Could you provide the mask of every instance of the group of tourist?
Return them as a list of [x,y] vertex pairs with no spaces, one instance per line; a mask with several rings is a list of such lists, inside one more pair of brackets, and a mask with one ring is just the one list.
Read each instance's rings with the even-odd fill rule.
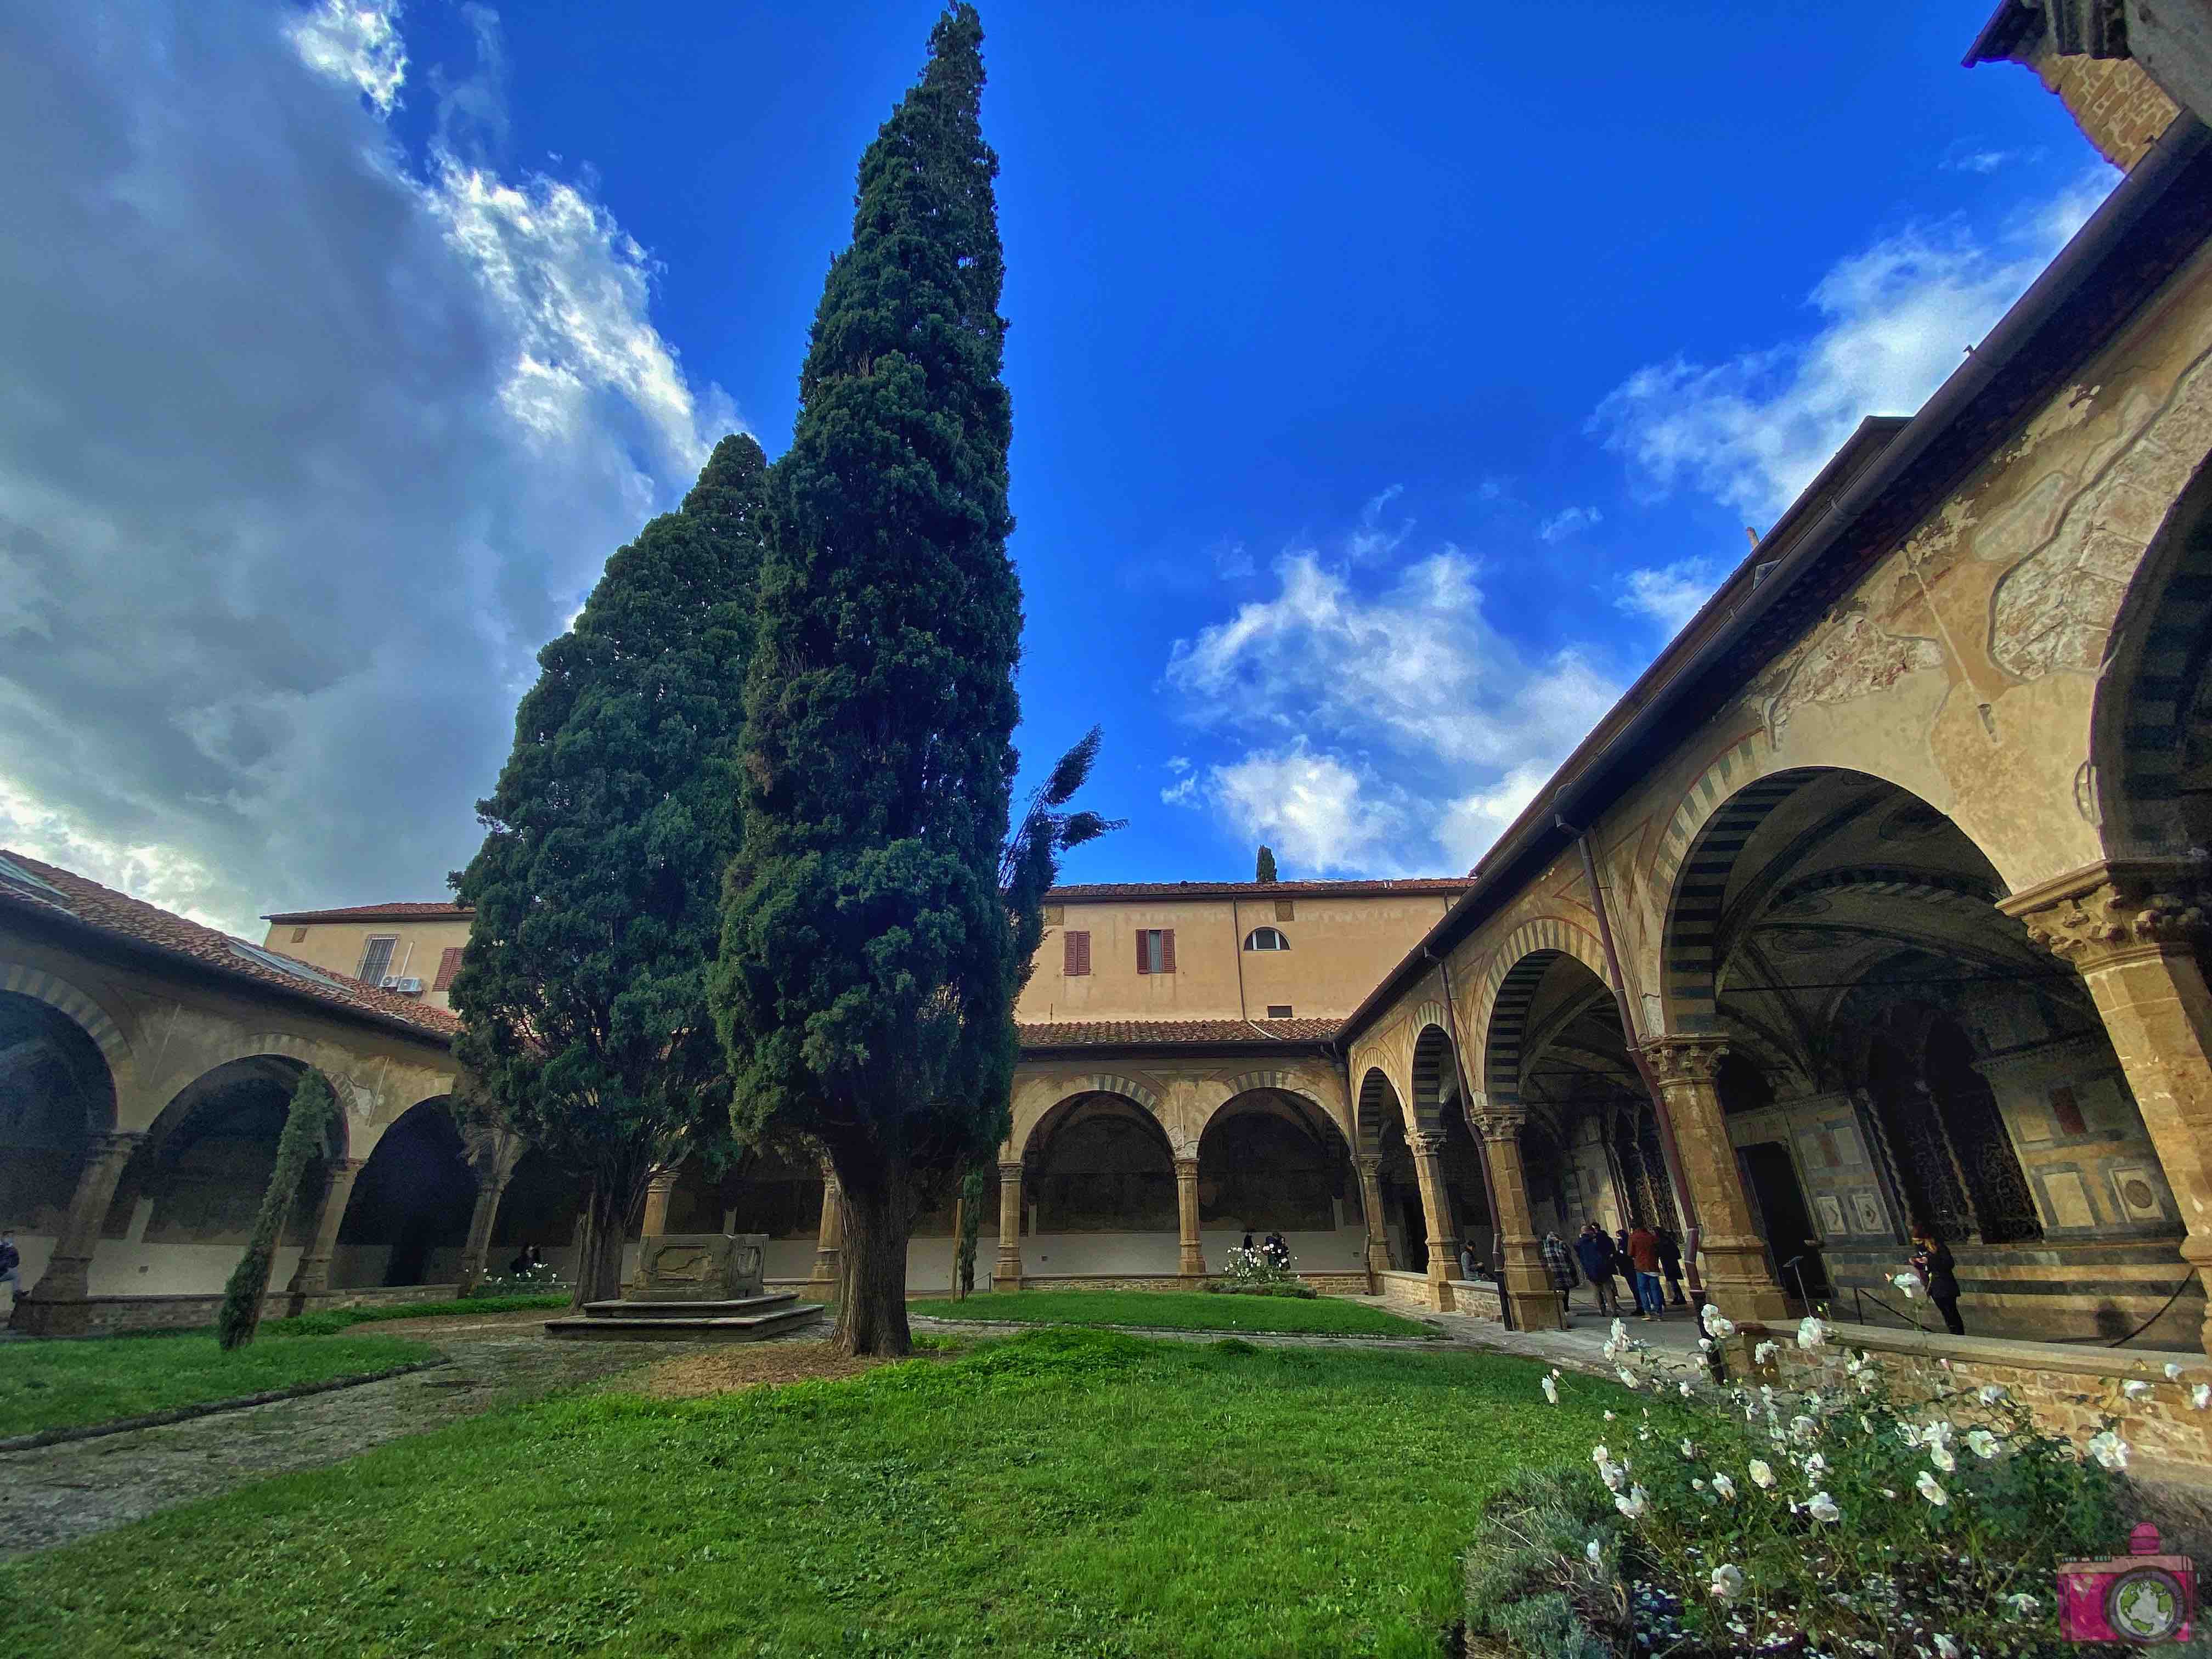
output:
[[[1286,1240],[1278,1230],[1270,1233],[1256,1249],[1272,1266],[1279,1271],[1288,1271],[1291,1259]],[[1248,1232],[1243,1237],[1242,1249],[1248,1253],[1255,1249],[1253,1235]]]
[[1640,1223],[1609,1236],[1592,1219],[1570,1249],[1556,1231],[1547,1231],[1540,1243],[1539,1250],[1559,1301],[1562,1322],[1571,1316],[1571,1292],[1585,1280],[1592,1286],[1600,1317],[1616,1316],[1620,1305],[1616,1279],[1626,1279],[1640,1318],[1648,1321],[1662,1317],[1667,1306],[1687,1307],[1682,1291],[1682,1261],[1680,1241],[1670,1227],[1653,1228]]

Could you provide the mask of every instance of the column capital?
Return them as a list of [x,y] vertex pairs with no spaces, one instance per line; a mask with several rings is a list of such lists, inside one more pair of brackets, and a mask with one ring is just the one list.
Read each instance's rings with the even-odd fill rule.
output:
[[1729,1052],[1728,1042],[1718,1036],[1684,1035],[1653,1036],[1641,1043],[1641,1050],[1656,1080],[1663,1085],[1686,1083],[1711,1086],[1720,1062]]
[[1417,1157],[1433,1157],[1440,1154],[1447,1137],[1442,1130],[1416,1130],[1407,1136],[1409,1147]]
[[662,1165],[653,1168],[648,1173],[647,1183],[648,1189],[672,1190],[680,1176],[680,1166]]
[[1372,1178],[1379,1176],[1384,1159],[1380,1153],[1362,1152],[1355,1156],[1355,1168],[1363,1177]]
[[89,1155],[93,1159],[125,1158],[149,1138],[149,1130],[106,1132],[94,1135],[90,1139]]
[[334,1183],[342,1179],[349,1180],[356,1176],[365,1166],[368,1160],[364,1158],[347,1157],[331,1160],[326,1166],[326,1180]]
[[1485,1141],[1503,1142],[1516,1140],[1528,1118],[1528,1109],[1519,1102],[1505,1102],[1478,1097],[1484,1102],[1480,1105],[1470,1103],[1468,1113],[1469,1122],[1476,1132]]
[[1174,1166],[1179,1178],[1187,1176],[1194,1180],[1197,1177],[1200,1168],[1200,1160],[1195,1155],[1177,1156],[1173,1159]]
[[1001,1184],[1018,1183],[1024,1176],[1024,1165],[1021,1159],[1000,1161],[997,1166]]
[[2134,957],[2191,945],[2212,931],[2212,915],[2208,915],[2208,870],[2203,860],[2112,861],[2092,865],[2000,900],[1999,908],[2022,921],[2034,944],[2081,971],[2087,972]]

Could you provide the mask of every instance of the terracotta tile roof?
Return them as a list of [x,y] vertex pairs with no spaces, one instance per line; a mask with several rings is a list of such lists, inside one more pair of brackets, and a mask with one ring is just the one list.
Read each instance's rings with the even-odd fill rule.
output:
[[[460,1029],[457,1017],[444,1010],[232,937],[98,884],[82,876],[0,847],[0,918],[12,911],[62,916],[104,936],[191,958],[204,965],[324,1003],[338,1011],[368,1014],[441,1040],[447,1040]],[[28,884],[12,878],[11,869],[31,878]]]
[[1249,1021],[1231,1018],[1175,1021],[1128,1020],[1088,1022],[1022,1023],[1017,1027],[1024,1049],[1069,1047],[1244,1043],[1263,1041],[1307,1042],[1325,1041],[1334,1036],[1342,1023],[1335,1019],[1297,1018]]
[[449,902],[388,902],[326,909],[264,915],[263,920],[276,924],[294,924],[329,921],[392,920],[395,921],[465,917],[472,915],[472,908]]
[[1178,882],[1073,884],[1054,887],[1045,895],[1048,902],[1121,899],[1297,896],[1456,896],[1475,884],[1471,876],[1387,879],[1262,882]]

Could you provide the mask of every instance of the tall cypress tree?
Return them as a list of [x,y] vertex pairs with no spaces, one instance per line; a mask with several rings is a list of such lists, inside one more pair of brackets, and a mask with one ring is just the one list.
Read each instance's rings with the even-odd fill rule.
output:
[[1271,848],[1262,843],[1258,848],[1255,863],[1255,881],[1263,884],[1275,883],[1278,879],[1276,861]]
[[758,444],[740,434],[723,439],[679,511],[656,519],[612,558],[572,629],[540,652],[541,678],[519,705],[514,746],[492,797],[478,805],[487,838],[454,887],[476,915],[451,997],[465,1026],[458,1048],[498,1116],[588,1182],[586,1245],[576,1274],[578,1303],[617,1294],[623,1243],[653,1166],[689,1141],[727,1135],[724,1055],[706,998],[716,946],[720,875],[738,838],[735,762],[743,724],[738,697],[750,654],[766,466]]
[[836,1340],[847,1352],[903,1353],[910,1346],[904,1302],[908,1239],[917,1208],[1004,1137],[1016,1043],[1011,1012],[1024,961],[998,881],[1012,775],[1021,594],[1006,550],[1010,404],[1000,374],[1005,325],[997,312],[1004,270],[993,194],[997,161],[980,131],[981,26],[973,6],[957,3],[933,27],[927,66],[860,160],[852,245],[832,262],[811,334],[793,446],[774,470],[755,658],[746,683],[742,845],[727,876],[715,1003],[733,1068],[733,1121],[742,1139],[774,1123],[810,1133],[827,1148],[845,1194],[845,1283]]

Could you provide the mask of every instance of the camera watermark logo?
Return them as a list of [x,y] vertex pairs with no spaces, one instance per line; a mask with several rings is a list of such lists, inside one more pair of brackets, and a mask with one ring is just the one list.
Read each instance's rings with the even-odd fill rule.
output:
[[2164,1553],[2158,1528],[2146,1522],[2133,1528],[2128,1555],[2097,1560],[2064,1562],[2056,1569],[2062,1635],[2074,1642],[2142,1644],[2186,1642],[2195,1613],[2195,1568],[2189,1556]]

